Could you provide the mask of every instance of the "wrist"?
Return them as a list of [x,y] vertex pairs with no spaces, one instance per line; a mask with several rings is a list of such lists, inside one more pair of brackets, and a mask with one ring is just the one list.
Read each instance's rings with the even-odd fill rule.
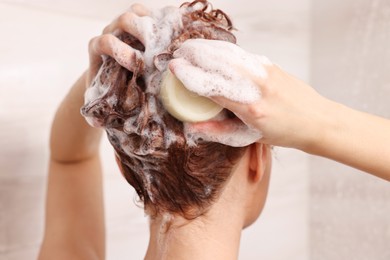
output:
[[102,132],[102,129],[93,128],[87,124],[86,119],[80,114],[80,109],[84,102],[85,80],[85,73],[73,86],[61,104],[56,113],[52,126],[50,140],[51,157],[57,161],[72,162],[87,159],[98,153],[100,140]]
[[304,128],[308,129],[307,134],[303,138],[302,146],[297,148],[303,151],[315,155],[322,155],[328,146],[333,143],[340,132],[341,120],[343,118],[341,114],[343,110],[341,105],[336,102],[329,100],[325,98],[321,97],[322,100],[318,104],[317,113],[312,117],[312,121]]

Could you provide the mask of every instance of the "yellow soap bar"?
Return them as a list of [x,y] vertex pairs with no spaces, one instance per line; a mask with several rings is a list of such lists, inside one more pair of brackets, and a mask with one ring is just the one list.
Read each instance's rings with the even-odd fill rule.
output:
[[195,93],[190,91],[185,88],[181,81],[176,78],[168,69],[163,75],[163,79],[161,85],[160,94],[161,100],[166,110],[174,117],[179,120],[183,122],[197,122],[206,121],[214,117],[221,112],[223,108],[214,102],[209,99],[205,97],[200,96]]

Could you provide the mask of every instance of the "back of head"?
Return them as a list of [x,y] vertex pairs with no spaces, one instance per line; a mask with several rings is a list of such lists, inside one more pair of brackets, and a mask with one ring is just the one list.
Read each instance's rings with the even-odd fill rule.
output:
[[[152,24],[152,37],[142,42],[129,34],[120,34],[120,39],[143,54],[143,58],[138,60],[138,70],[130,71],[120,66],[113,58],[106,57],[90,89],[96,94],[91,97],[86,97],[86,103],[82,110],[83,115],[95,126],[104,127],[110,142],[114,148],[119,168],[126,179],[134,188],[142,201],[148,214],[155,215],[166,213],[179,214],[189,219],[196,217],[206,211],[218,197],[231,174],[233,167],[243,154],[245,147],[232,147],[218,143],[199,140],[194,141],[185,131],[184,124],[171,116],[161,104],[158,91],[162,76],[173,53],[187,39],[199,38],[228,41],[235,43],[235,36],[231,33],[232,27],[230,19],[222,11],[213,9],[207,1],[196,1],[184,4],[179,8],[166,8],[154,11],[150,18],[141,18]],[[226,111],[226,115],[233,116]]]

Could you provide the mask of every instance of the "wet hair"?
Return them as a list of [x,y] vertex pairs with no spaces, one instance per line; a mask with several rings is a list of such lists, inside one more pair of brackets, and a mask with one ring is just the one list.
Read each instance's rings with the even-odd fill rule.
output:
[[[201,38],[213,40],[221,40],[235,43],[236,39],[232,32],[233,25],[228,16],[220,10],[214,8],[206,1],[197,0],[191,3],[185,3],[179,8],[184,8],[189,11],[182,16],[182,26],[165,51],[155,56],[153,64],[154,68],[148,68],[141,60],[137,69],[131,72],[121,66],[112,58],[106,57],[91,87],[107,86],[107,90],[99,97],[85,104],[81,111],[84,116],[92,119],[100,126],[105,128],[109,140],[115,150],[116,160],[123,175],[130,185],[134,187],[148,214],[153,216],[166,213],[179,214],[188,219],[194,218],[205,212],[218,197],[224,186],[231,175],[233,168],[245,151],[246,147],[232,147],[218,143],[199,140],[195,144],[187,142],[183,122],[172,117],[164,108],[159,99],[158,93],[147,91],[147,85],[160,82],[165,65],[172,57],[173,52],[187,39]],[[127,44],[143,53],[146,49],[141,42],[131,35],[123,34],[118,37]],[[144,72],[149,70],[155,70],[154,76],[155,80],[147,80]]]

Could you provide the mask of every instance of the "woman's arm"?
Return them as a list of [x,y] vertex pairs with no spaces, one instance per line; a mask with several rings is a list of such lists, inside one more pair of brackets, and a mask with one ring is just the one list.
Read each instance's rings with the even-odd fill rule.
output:
[[322,134],[302,147],[304,151],[331,159],[364,171],[386,180],[390,181],[390,120],[382,118],[352,109],[343,105],[333,102],[329,102],[328,112],[331,120],[319,122],[319,127],[322,128]]
[[74,85],[58,109],[52,126],[50,146],[51,150],[46,207],[46,220],[44,240],[40,252],[39,259],[104,259],[105,237],[102,186],[102,174],[98,150],[101,130],[90,127],[80,113],[80,108],[83,103],[83,96],[86,84],[85,73]]
[[[243,62],[236,65],[238,69],[234,71],[245,79],[249,78],[255,82],[261,93],[261,98],[254,102],[247,104],[236,102],[220,96],[210,98],[217,103],[233,112],[246,124],[260,131],[262,135],[261,142],[272,145],[296,148],[306,152],[332,159],[351,166],[390,181],[390,121],[385,119],[357,111],[331,101],[323,97],[308,85],[286,72],[276,65],[268,64],[263,64],[259,70],[265,69],[267,76],[262,78],[252,76],[245,67],[255,62]],[[175,59],[170,64],[170,69],[177,77],[183,81],[191,71],[197,71],[198,75],[202,75],[206,82],[217,78],[229,80],[230,74],[222,74],[227,71],[226,66],[229,56],[220,56],[220,69],[214,68],[210,70],[207,62],[201,66],[196,60],[197,50],[205,47],[204,43],[192,39],[192,47],[174,53]],[[221,134],[225,131],[231,132],[236,129],[229,129],[226,122],[217,122],[196,123],[193,128],[203,132]],[[218,49],[213,50],[213,44],[208,45],[208,51],[212,53],[218,53]],[[240,48],[230,43],[219,43],[231,48]],[[196,89],[196,86],[186,86],[191,89]],[[195,84],[190,81],[186,81],[190,84]],[[227,81],[225,85],[230,85]]]
[[90,63],[89,68],[74,85],[58,109],[52,127],[50,141],[51,154],[50,159],[46,211],[46,220],[44,240],[39,255],[39,260],[54,259],[105,259],[105,237],[102,180],[102,173],[99,156],[99,143],[102,133],[101,129],[92,128],[80,114],[80,109],[84,102],[84,92],[95,76],[102,62],[102,55],[107,55],[112,57],[125,68],[131,70],[137,65],[133,63],[137,54],[135,50],[114,36],[117,32],[125,32],[140,35],[132,20],[140,16],[148,15],[150,11],[142,5],[134,4],[129,11],[120,16],[104,29],[103,34],[94,38],[90,41],[89,48]]
[[85,119],[80,113],[80,109],[84,102],[84,95],[87,85],[87,71],[78,79],[62,102],[56,113],[52,126],[50,140],[50,145],[51,159],[58,162],[67,163],[77,162],[86,160],[97,155],[98,151],[99,143],[102,131],[101,129],[93,128],[87,123]]

